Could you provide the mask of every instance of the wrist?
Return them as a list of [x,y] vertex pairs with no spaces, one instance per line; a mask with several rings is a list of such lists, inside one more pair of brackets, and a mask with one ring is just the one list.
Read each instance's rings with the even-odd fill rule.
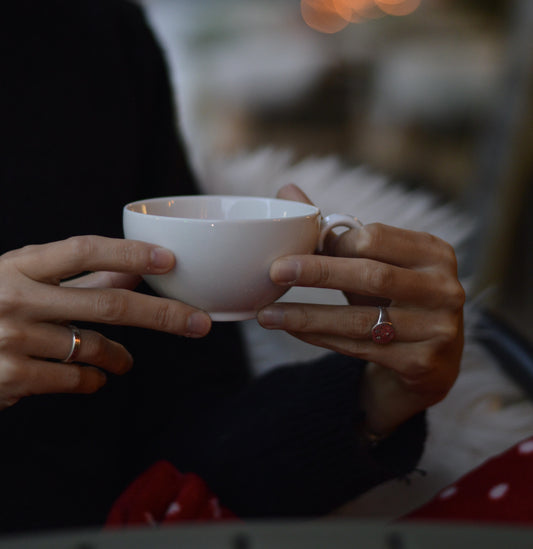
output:
[[360,431],[369,435],[369,439],[378,440],[385,438],[411,417],[426,408],[419,395],[409,392],[393,371],[375,363],[367,363],[361,382],[359,398],[361,408],[365,415],[365,418]]

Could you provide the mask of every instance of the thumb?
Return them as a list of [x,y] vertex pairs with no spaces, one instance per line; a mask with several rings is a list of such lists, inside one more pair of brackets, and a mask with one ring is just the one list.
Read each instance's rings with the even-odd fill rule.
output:
[[313,205],[313,203],[307,195],[296,185],[292,183],[288,183],[290,184],[285,185],[278,190],[277,197],[282,199],[295,201],[302,202]]

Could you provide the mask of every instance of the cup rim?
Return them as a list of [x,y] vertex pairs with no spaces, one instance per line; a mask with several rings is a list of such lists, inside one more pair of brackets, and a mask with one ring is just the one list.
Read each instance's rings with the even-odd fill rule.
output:
[[[273,197],[246,195],[210,194],[204,194],[190,195],[173,195],[141,199],[130,202],[123,206],[123,211],[130,214],[143,216],[155,219],[167,219],[186,220],[187,222],[208,223],[214,223],[223,221],[225,223],[254,223],[268,221],[275,219],[287,219],[285,220],[313,217],[320,214],[319,208],[311,204]],[[182,199],[206,199],[215,198],[224,199],[228,198],[233,199],[245,199],[273,201],[292,204],[296,204],[309,209],[305,213],[283,217],[231,219],[209,218],[193,218],[164,215],[135,211],[131,208],[138,205],[166,201],[174,201]]]

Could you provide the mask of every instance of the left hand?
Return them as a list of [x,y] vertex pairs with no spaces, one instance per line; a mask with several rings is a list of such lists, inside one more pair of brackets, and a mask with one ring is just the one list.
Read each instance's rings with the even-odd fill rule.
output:
[[[347,298],[347,306],[292,303],[278,303],[268,306],[259,313],[258,320],[263,327],[270,329],[283,329],[301,340],[347,355],[369,361],[361,388],[361,404],[366,413],[368,429],[380,433],[389,432],[410,417],[443,399],[451,388],[458,374],[463,345],[462,313],[465,295],[457,276],[457,264],[455,254],[451,246],[435,236],[374,223],[357,230],[350,230],[326,243],[325,255],[306,255],[282,257],[272,264],[270,274],[273,281],[279,285],[329,288],[342,290]],[[384,346],[372,341],[371,330],[378,318],[377,305],[385,305],[396,333],[394,341]],[[289,185],[277,194],[282,198],[311,202],[297,186]]]

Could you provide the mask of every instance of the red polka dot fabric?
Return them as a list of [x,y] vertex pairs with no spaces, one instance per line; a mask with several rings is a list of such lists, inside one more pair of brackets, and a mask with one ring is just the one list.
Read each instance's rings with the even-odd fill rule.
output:
[[521,524],[527,526],[533,525],[533,437],[520,442],[503,453],[490,459],[443,490],[429,502],[406,516],[403,520],[459,521]]
[[106,528],[116,528],[126,526],[133,526],[169,524],[191,521],[216,521],[233,520],[237,518],[232,512],[220,505],[218,499],[209,489],[206,483],[198,475],[191,473],[181,473],[170,463],[166,461],[158,461],[151,467],[133,481],[131,485],[121,494],[114,504],[107,518]]

